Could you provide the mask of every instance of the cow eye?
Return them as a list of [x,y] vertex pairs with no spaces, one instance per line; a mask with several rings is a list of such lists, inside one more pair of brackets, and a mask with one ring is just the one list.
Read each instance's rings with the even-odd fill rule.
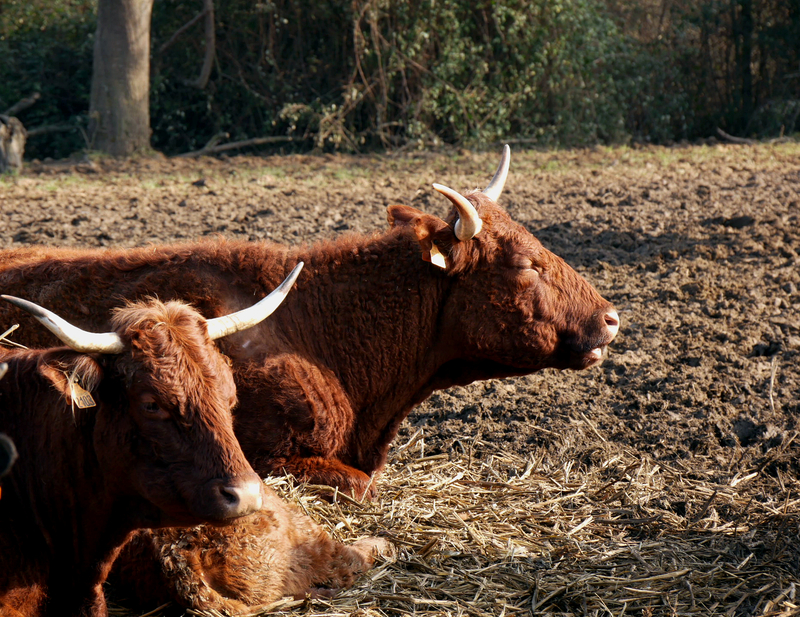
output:
[[532,282],[537,279],[540,273],[538,267],[534,264],[532,259],[521,255],[515,257],[513,261],[513,266],[516,271],[518,276],[522,277],[525,281]]
[[154,400],[146,399],[142,401],[140,408],[147,417],[155,419],[165,419],[169,417],[169,413],[165,410]]
[[531,259],[524,256],[519,255],[514,258],[512,263],[513,267],[522,270],[529,270],[533,268],[533,263]]

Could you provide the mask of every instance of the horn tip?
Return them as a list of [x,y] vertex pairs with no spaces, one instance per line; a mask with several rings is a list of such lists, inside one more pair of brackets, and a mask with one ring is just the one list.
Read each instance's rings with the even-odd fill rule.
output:
[[294,267],[291,271],[289,275],[287,276],[286,281],[290,281],[292,283],[298,278],[300,273],[304,267],[304,262],[300,261]]
[[1,298],[14,305],[23,309],[28,302],[24,299],[9,295],[3,294],[0,297]]

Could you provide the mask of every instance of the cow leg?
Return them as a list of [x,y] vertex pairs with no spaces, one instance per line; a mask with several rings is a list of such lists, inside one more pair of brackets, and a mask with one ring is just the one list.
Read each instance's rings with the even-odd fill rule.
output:
[[125,591],[133,598],[145,601],[149,609],[171,597],[182,606],[194,609],[224,611],[230,614],[255,613],[270,609],[270,604],[285,596],[304,597],[330,597],[340,589],[351,585],[359,575],[373,565],[377,555],[393,556],[393,547],[383,538],[365,538],[347,547],[336,540],[297,507],[285,504],[272,490],[265,490],[263,510],[253,515],[239,519],[224,527],[202,526],[182,530],[173,528],[138,531],[124,549],[115,565],[112,588]]
[[396,551],[393,545],[386,539],[377,537],[368,537],[361,539],[350,545],[344,545],[337,542],[334,547],[334,557],[330,562],[328,568],[319,574],[323,575],[316,583],[325,583],[336,589],[346,588],[352,586],[358,576],[372,567],[375,563],[376,558],[393,559],[396,555]]
[[285,594],[301,597],[309,594],[313,597],[322,597],[335,595],[338,590],[352,586],[358,577],[373,566],[377,557],[393,558],[395,554],[394,548],[386,539],[374,537],[364,538],[350,545],[345,545],[333,539],[320,527],[306,516],[301,515],[296,518],[296,523],[291,535],[293,545],[285,580]]
[[354,413],[349,400],[335,375],[291,353],[268,358],[263,364],[249,364],[234,368],[240,405],[234,412],[235,431],[245,455],[257,473],[263,476],[288,472],[304,482],[333,486],[349,495],[374,497],[376,490],[368,474],[373,470],[360,470],[354,464],[351,453],[355,439]]
[[83,587],[79,586],[67,588],[61,585],[56,586],[52,584],[48,586],[43,617],[61,617],[65,615],[73,615],[77,617],[107,617],[108,613],[105,597],[102,585],[98,584],[91,587],[89,591],[83,591]]
[[276,461],[271,473],[276,474],[289,473],[299,480],[310,484],[325,485],[357,500],[367,499],[371,500],[377,497],[377,489],[375,480],[363,472],[347,465],[335,459],[324,459],[320,457],[295,457],[290,459]]

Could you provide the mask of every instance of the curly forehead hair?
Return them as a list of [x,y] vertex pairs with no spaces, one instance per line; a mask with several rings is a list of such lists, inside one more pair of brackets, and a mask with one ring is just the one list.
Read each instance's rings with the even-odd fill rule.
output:
[[189,384],[209,383],[209,379],[216,380],[219,376],[220,359],[213,343],[208,339],[204,319],[192,306],[176,301],[163,302],[151,298],[138,302],[132,302],[115,310],[112,317],[112,325],[130,351],[129,359],[117,363],[121,371],[130,381],[145,362],[146,369],[164,389],[180,392],[202,391],[207,388],[194,388]]
[[149,297],[139,301],[129,301],[124,306],[115,308],[112,313],[111,323],[114,330],[121,336],[130,335],[135,332],[158,327],[166,328],[170,333],[179,336],[186,327],[203,319],[195,309],[186,303],[175,301],[163,302],[156,298]]

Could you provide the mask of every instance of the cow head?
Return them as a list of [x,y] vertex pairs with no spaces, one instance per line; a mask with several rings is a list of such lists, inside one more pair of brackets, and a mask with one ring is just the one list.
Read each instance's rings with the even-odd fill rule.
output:
[[406,206],[390,206],[389,220],[393,227],[405,228],[419,244],[423,258],[446,277],[449,290],[441,324],[449,331],[440,333],[449,338],[460,359],[479,362],[494,376],[525,374],[547,367],[581,369],[598,363],[618,331],[619,319],[615,310],[591,285],[560,258],[544,248],[536,238],[512,219],[496,202],[502,190],[508,170],[511,149],[505,146],[501,163],[491,183],[485,190],[463,195],[435,183],[434,188],[450,200],[453,206],[445,220]]
[[123,493],[138,494],[160,511],[160,518],[149,526],[221,521],[244,516],[261,508],[262,483],[245,458],[234,435],[231,412],[236,403],[236,390],[228,360],[214,347],[213,339],[257,324],[281,303],[300,271],[301,263],[280,287],[256,305],[232,315],[206,321],[198,312],[183,303],[152,300],[133,303],[114,311],[111,333],[95,334],[82,331],[51,312],[25,300],[2,296],[30,313],[78,353],[72,352],[57,366],[43,365],[40,369],[73,405],[95,407],[94,448],[104,476]]

